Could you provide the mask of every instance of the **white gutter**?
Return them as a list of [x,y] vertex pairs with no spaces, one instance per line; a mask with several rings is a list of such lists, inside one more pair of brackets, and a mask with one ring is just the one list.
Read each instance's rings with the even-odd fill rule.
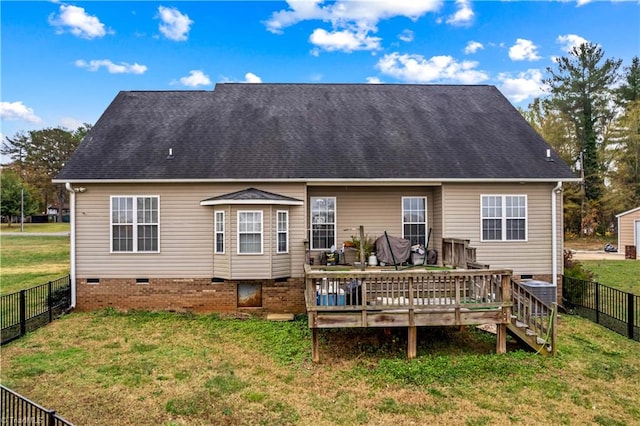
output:
[[557,196],[562,193],[562,181],[559,181],[553,189],[551,193],[552,223],[552,279],[553,285],[557,287],[558,262],[558,258],[557,227]]
[[75,218],[76,214],[75,203],[75,197],[77,192],[83,193],[87,190],[84,188],[73,188],[70,182],[66,182],[65,187],[70,194],[70,199],[69,203],[70,211],[70,272],[71,294],[71,308],[75,308],[76,304],[76,223]]

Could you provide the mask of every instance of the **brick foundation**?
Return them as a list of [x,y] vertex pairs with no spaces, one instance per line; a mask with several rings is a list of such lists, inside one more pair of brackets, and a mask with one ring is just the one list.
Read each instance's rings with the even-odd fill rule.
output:
[[[197,278],[151,278],[146,282],[139,282],[134,278],[105,278],[89,283],[87,278],[76,279],[77,300],[77,310],[86,311],[111,307],[120,310],[146,310],[207,313],[214,312],[224,313],[242,311],[261,313],[305,313],[304,288],[304,280],[300,278],[290,278],[285,281],[264,280],[256,281],[235,281],[213,282],[209,279]],[[262,306],[255,308],[237,308],[237,287],[238,283],[260,283],[262,287]]]

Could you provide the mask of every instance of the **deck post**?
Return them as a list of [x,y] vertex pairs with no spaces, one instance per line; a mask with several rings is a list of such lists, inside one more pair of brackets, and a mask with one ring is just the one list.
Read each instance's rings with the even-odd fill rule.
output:
[[320,361],[319,346],[318,329],[316,328],[312,328],[312,361],[316,363]]
[[408,349],[407,353],[408,359],[414,359],[417,354],[417,326],[408,326]]
[[496,339],[496,354],[502,354],[506,353],[506,324],[496,324],[496,332],[497,330]]

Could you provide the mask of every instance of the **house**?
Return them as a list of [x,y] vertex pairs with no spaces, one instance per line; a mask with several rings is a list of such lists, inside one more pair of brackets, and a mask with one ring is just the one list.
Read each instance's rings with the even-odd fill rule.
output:
[[621,253],[624,249],[625,258],[631,258],[636,259],[638,247],[640,246],[640,207],[635,208],[616,215],[618,232],[618,249]]
[[350,239],[361,225],[372,238],[388,233],[441,252],[444,239],[463,239],[476,249],[477,262],[512,271],[515,279],[531,278],[557,283],[563,267],[562,184],[580,180],[494,86],[315,84],[232,84],[218,84],[213,91],[120,91],[53,182],[64,183],[71,194],[73,305],[84,310],[106,307],[208,312],[258,308],[267,312],[303,312],[305,308],[305,263]]

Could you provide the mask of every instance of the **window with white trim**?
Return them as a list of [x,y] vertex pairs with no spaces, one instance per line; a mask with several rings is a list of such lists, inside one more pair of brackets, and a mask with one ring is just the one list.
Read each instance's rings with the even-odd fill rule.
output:
[[426,198],[424,197],[402,197],[402,212],[403,238],[409,240],[412,245],[419,244],[426,246],[427,231]]
[[111,196],[111,252],[159,252],[159,196]]
[[526,195],[481,195],[481,237],[482,241],[526,241],[527,237],[527,199]]
[[238,219],[237,223],[238,227],[238,254],[262,254],[263,237],[262,228],[263,230],[262,211],[238,211]]
[[214,216],[215,242],[215,247],[214,251],[218,254],[225,254],[225,211],[215,211]]
[[277,211],[277,222],[276,226],[277,238],[277,253],[288,253],[288,211]]
[[311,249],[321,249],[328,250],[335,244],[336,238],[336,197],[310,197],[311,205]]

